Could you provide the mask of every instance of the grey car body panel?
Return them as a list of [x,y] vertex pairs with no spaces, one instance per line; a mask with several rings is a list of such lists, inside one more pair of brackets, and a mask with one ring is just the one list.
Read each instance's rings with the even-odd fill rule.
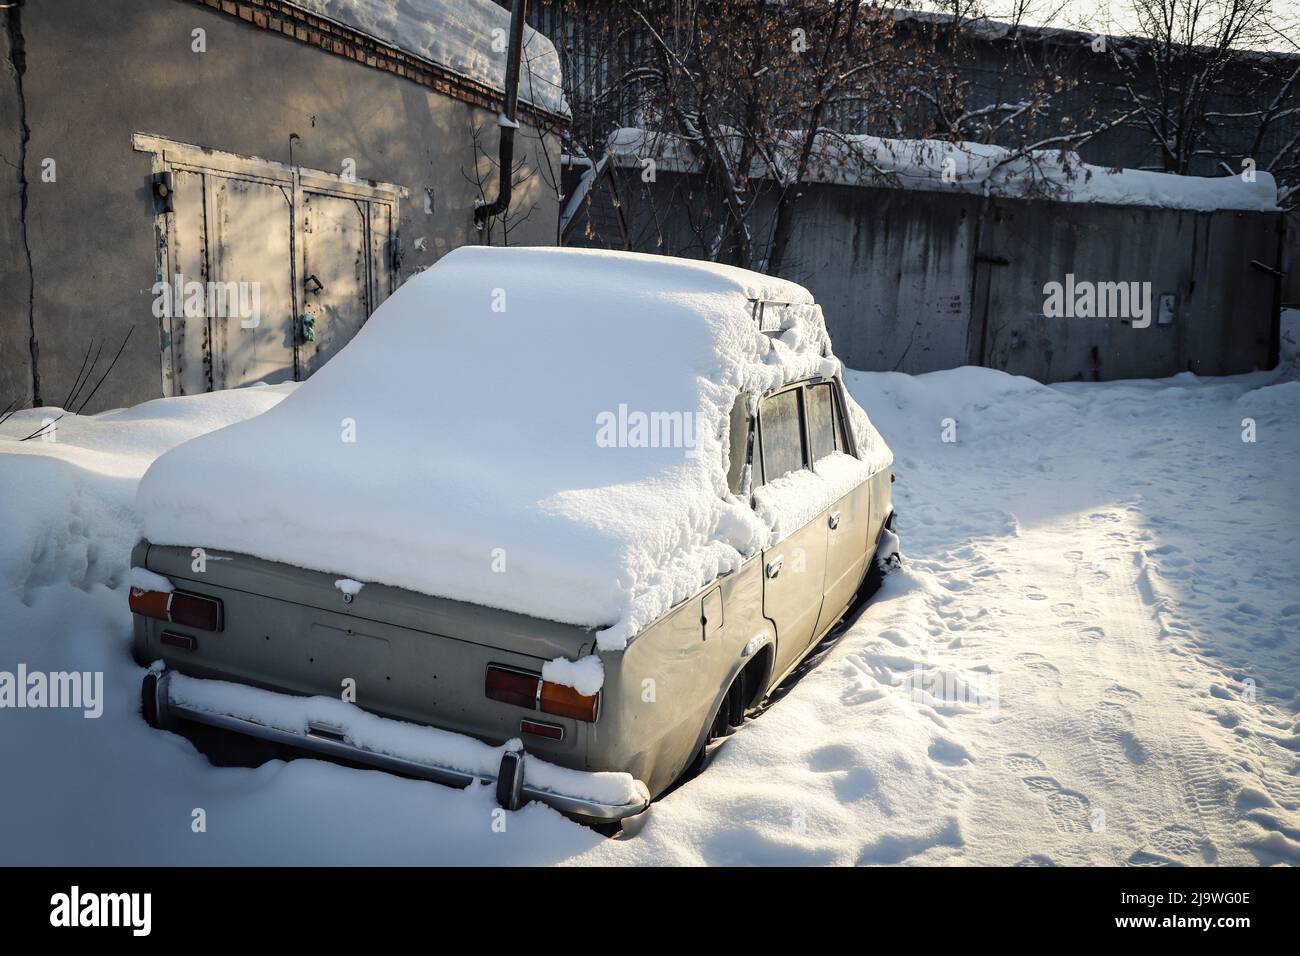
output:
[[[519,735],[521,718],[531,717],[564,726],[564,739],[530,741],[530,748],[556,763],[581,766],[585,744],[582,722],[486,700],[483,680],[488,663],[497,663],[539,673],[544,662],[559,656],[581,657],[595,645],[591,631],[479,606],[368,583],[348,604],[334,583],[338,576],[214,550],[206,552],[206,570],[195,573],[190,548],[149,546],[144,566],[170,579],[176,588],[219,598],[224,604],[224,628],[216,633],[136,616],[135,658],[143,663],[159,661],[190,676],[234,681],[295,694],[340,697],[344,679],[355,680],[356,703],[380,715],[441,727],[499,743]],[[163,630],[195,638],[195,650],[185,650],[160,643]]]
[[[764,675],[751,706],[776,687],[843,615],[862,582],[892,504],[889,468],[877,472],[775,548],[756,555],[669,610],[618,651],[598,651],[593,630],[370,583],[348,603],[334,583],[340,576],[209,549],[204,572],[195,571],[192,549],[139,543],[132,563],[168,577],[178,589],[220,597],[224,608],[224,630],[213,634],[136,615],[134,652],[141,664],[156,661],[193,677],[229,680],[293,694],[339,696],[344,678],[355,679],[358,705],[377,714],[469,734],[497,745],[520,734],[520,721],[526,718],[564,726],[562,741],[523,735],[525,747],[550,762],[580,770],[628,772],[657,796],[672,784],[698,751],[733,679],[751,663]],[[488,699],[483,692],[486,666],[495,662],[539,673],[544,662],[559,657],[573,659],[598,652],[605,671],[598,719],[590,724]],[[814,574],[782,576],[797,583],[782,595],[805,628],[783,636],[781,611],[773,616],[764,565],[775,555],[790,550],[803,533],[821,549]],[[160,644],[164,629],[194,637],[194,650]],[[827,521],[839,511],[838,527],[831,532]]]

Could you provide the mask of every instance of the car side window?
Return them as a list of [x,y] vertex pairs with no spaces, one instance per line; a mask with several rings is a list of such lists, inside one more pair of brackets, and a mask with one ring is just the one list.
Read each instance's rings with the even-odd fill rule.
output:
[[829,382],[808,387],[806,396],[809,434],[811,446],[811,457],[813,464],[836,451],[835,418],[835,405]]
[[764,399],[760,405],[759,418],[764,482],[769,483],[785,475],[806,467],[803,439],[802,412],[799,389],[790,389]]

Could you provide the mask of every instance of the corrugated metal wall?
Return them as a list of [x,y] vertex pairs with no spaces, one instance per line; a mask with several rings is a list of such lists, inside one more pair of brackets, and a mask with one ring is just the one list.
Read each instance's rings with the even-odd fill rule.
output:
[[[1049,382],[1168,376],[1187,369],[1206,376],[1242,372],[1274,365],[1283,242],[1281,213],[1213,212],[1027,200],[990,200],[974,195],[816,184],[804,189],[785,274],[811,289],[823,307],[838,355],[852,368],[919,373],[977,363]],[[1176,296],[1172,322],[1137,329],[1130,318],[1045,318],[1044,284],[1064,281],[1069,273],[1078,281],[1150,283],[1152,313],[1163,295]],[[621,170],[618,189],[635,250],[697,256],[698,239],[681,229],[683,217],[672,201],[686,195],[676,174],[660,174],[657,183],[641,184],[636,170]],[[605,245],[603,238],[572,235],[574,245]],[[664,222],[670,223],[664,245],[651,238]],[[592,202],[610,201],[607,193],[595,192]],[[760,204],[754,221],[769,221]]]

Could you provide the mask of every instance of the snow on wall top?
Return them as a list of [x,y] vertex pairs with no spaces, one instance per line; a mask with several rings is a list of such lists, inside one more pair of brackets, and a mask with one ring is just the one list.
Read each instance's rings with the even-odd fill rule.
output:
[[[295,6],[361,32],[384,43],[499,91],[504,90],[507,53],[500,42],[501,53],[493,50],[494,30],[504,31],[499,36],[508,37],[510,12],[489,0],[289,0]],[[561,115],[570,114],[563,96],[559,57],[549,39],[526,26],[520,80],[520,98],[538,108]]]
[[[601,648],[620,648],[648,622],[789,531],[772,502],[757,510],[729,493],[726,474],[730,408],[741,391],[753,397],[788,381],[838,370],[820,310],[802,286],[735,268],[658,256],[571,249],[461,247],[400,287],[341,352],[274,409],[254,419],[195,439],[158,459],[141,482],[138,504],[149,540],[159,544],[213,547],[593,628]],[[859,468],[859,477],[888,466],[892,456],[860,408],[850,406],[861,462],[843,455],[821,474],[806,472],[792,508],[825,507],[844,490],[847,466]],[[786,302],[778,332],[760,333],[752,316],[751,298]]]
[[[833,143],[818,142],[807,180],[848,185],[898,187],[930,191],[987,194],[1007,198],[1036,197],[1068,202],[1143,206],[1201,211],[1226,210],[1277,212],[1277,187],[1272,174],[1257,170],[1253,183],[1236,176],[1205,178],[1128,169],[1113,169],[1084,163],[1074,152],[1042,151],[1023,155],[999,146],[931,140],[904,140],[838,133]],[[621,128],[613,133],[606,147],[620,165],[637,166],[643,158],[654,158],[658,168],[684,173],[697,168],[689,144],[676,135],[636,128]],[[774,152],[775,171],[756,159],[752,177],[789,179],[793,174],[783,161],[792,158],[794,149]]]

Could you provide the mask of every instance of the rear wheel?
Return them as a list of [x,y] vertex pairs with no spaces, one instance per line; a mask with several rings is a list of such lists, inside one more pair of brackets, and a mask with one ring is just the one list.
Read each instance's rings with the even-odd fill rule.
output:
[[[891,571],[902,566],[901,556],[898,550],[898,537],[892,532],[893,516],[892,514],[882,533],[880,545],[870,561],[866,575],[855,599],[855,604],[859,604],[871,598],[880,589],[884,579]],[[887,541],[893,544],[892,550],[887,548]]]
[[743,723],[750,704],[756,693],[755,683],[758,679],[759,669],[752,664],[736,676],[723,698],[706,734],[699,751],[674,786],[697,775],[707,763],[713,744],[735,732]]
[[157,696],[158,684],[158,675],[151,672],[145,675],[141,685],[141,697],[142,713],[145,721],[152,729],[162,729],[162,724],[159,718],[159,713]]
[[[654,799],[662,799],[693,778],[703,770],[718,742],[734,733],[743,723],[747,715],[753,713],[771,665],[771,648],[765,646],[733,680],[712,719],[699,749],[672,783]],[[594,825],[593,829],[607,836],[617,836],[626,821]]]

